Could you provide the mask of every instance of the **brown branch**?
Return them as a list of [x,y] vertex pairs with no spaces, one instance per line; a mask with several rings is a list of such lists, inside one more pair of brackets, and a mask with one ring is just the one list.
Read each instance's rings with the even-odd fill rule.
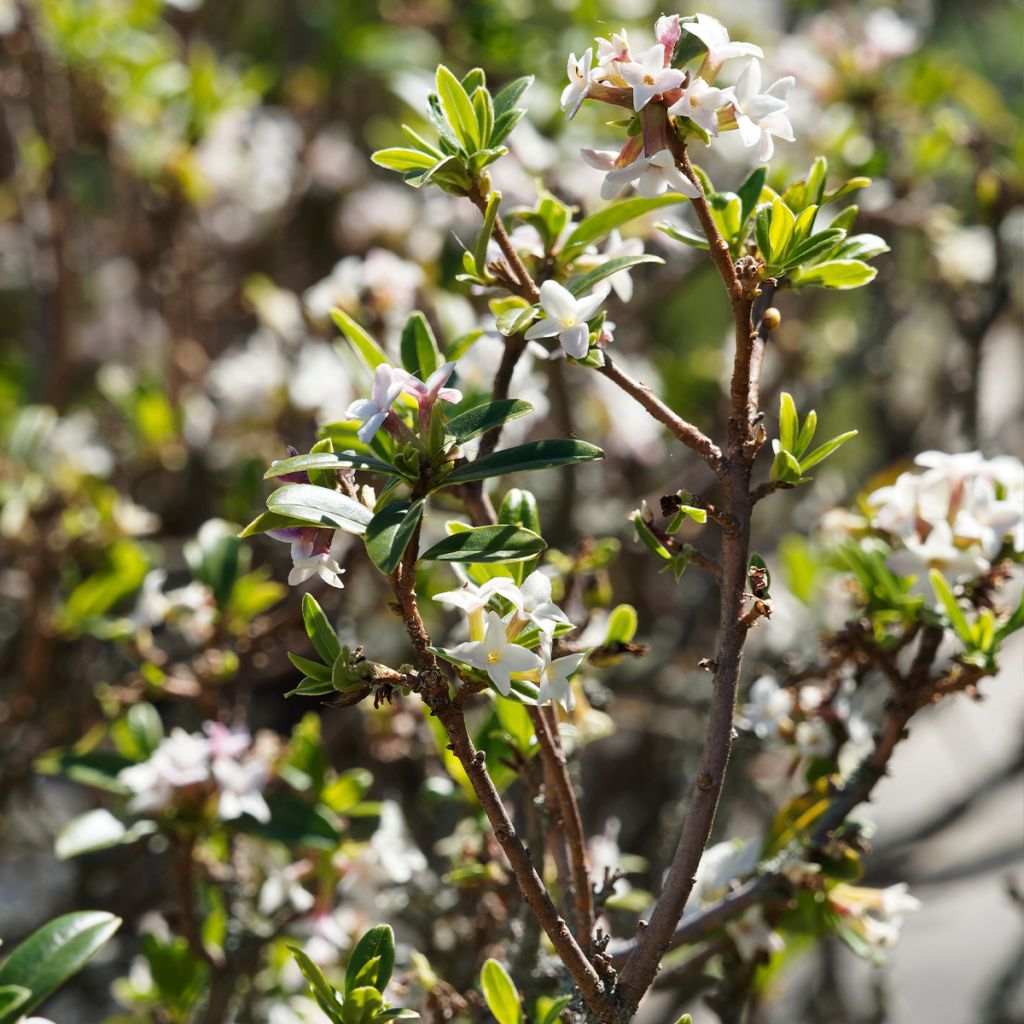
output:
[[483,752],[477,751],[468,732],[462,707],[452,699],[447,678],[440,670],[437,658],[430,649],[431,642],[418,608],[415,592],[415,566],[418,556],[419,527],[417,528],[399,567],[390,578],[394,595],[421,668],[420,696],[445,728],[451,750],[462,765],[514,874],[518,888],[533,911],[579,990],[583,999],[600,1024],[616,1024],[619,1016],[601,978],[559,914],[524,845],[518,836],[499,794],[487,770]]
[[691,562],[710,574],[716,579],[720,580],[722,575],[722,568],[720,564],[712,558],[695,548],[693,548],[690,555]]
[[568,775],[566,760],[558,738],[557,723],[553,707],[528,707],[540,747],[541,755],[545,764],[545,777],[552,784],[568,849],[571,869],[572,895],[575,907],[577,937],[586,951],[590,952],[594,921],[593,893],[587,864],[585,836],[577,800]]
[[[755,409],[750,406],[753,339],[752,306],[757,293],[757,265],[751,260],[734,265],[729,249],[716,226],[703,193],[692,203],[709,244],[709,255],[721,277],[731,304],[735,328],[735,353],[730,395],[729,447],[716,468],[724,490],[724,513],[732,527],[723,532],[719,641],[707,734],[687,812],[667,875],[650,919],[620,973],[617,992],[625,1021],[629,1019],[653,981],[662,958],[669,947],[695,880],[695,873],[710,836],[731,751],[736,696],[742,653],[748,627],[742,621],[753,503],[750,492],[751,463],[756,452]],[[700,189],[700,185],[683,145],[674,146],[680,169]]]
[[717,471],[722,461],[722,452],[704,433],[674,412],[657,397],[649,386],[632,378],[611,361],[610,355],[604,352],[604,365],[597,370],[633,398],[656,420],[661,423],[682,443],[698,453],[711,468]]

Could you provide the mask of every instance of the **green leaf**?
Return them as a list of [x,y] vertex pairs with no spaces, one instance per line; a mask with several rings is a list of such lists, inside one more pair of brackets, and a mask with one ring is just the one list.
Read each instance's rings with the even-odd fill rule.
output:
[[339,468],[350,468],[390,474],[402,475],[396,467],[371,456],[356,454],[340,454],[332,452],[318,452],[296,456],[276,462],[265,471],[263,479],[271,479],[292,473],[331,470]]
[[55,855],[60,860],[66,860],[86,853],[110,848],[151,833],[156,829],[155,823],[145,821],[143,830],[130,829],[106,809],[98,808],[75,817],[62,828],[55,841]]
[[28,1002],[31,997],[31,990],[19,985],[5,985],[0,987],[0,1020],[16,1019],[15,1011],[19,1011],[18,1016],[20,1016],[20,1011]]
[[400,347],[401,361],[406,371],[424,381],[437,369],[441,366],[442,361],[435,337],[423,313],[415,310],[407,320],[402,332]]
[[543,996],[538,997],[535,1007],[535,1024],[557,1024],[561,1015],[572,1001],[573,995],[565,995],[557,998]]
[[773,263],[773,256],[770,238],[771,208],[767,203],[758,207],[755,217],[755,236],[758,250],[765,261],[769,265]]
[[806,450],[814,436],[816,431],[817,419],[817,415],[815,410],[811,410],[807,415],[796,440],[795,446],[791,449],[794,455],[799,459]]
[[690,230],[684,226],[668,221],[661,221],[654,224],[655,228],[675,240],[689,246],[703,250],[709,249],[707,238]]
[[599,282],[612,275],[640,264],[651,263],[661,264],[665,262],[661,257],[651,254],[639,254],[641,255],[617,257],[606,261],[592,270],[581,275],[571,275],[566,283],[566,287],[573,295],[578,297],[587,293]]
[[30,995],[28,999],[0,1013],[0,1024],[9,1024],[36,1006],[82,967],[111,937],[121,925],[121,919],[111,914],[97,911],[80,911],[61,916],[44,925],[16,947],[0,968],[0,987],[17,986],[29,989]]
[[494,123],[494,111],[492,98],[485,86],[481,85],[474,90],[470,91],[464,80],[464,86],[470,94],[471,102],[477,122],[478,135],[485,147],[491,139]]
[[775,199],[771,207],[771,217],[768,237],[771,256],[768,262],[775,264],[780,262],[788,247],[792,236],[796,221],[794,214],[781,199]]
[[942,573],[933,567],[929,572],[929,577],[933,590],[939,599],[954,630],[962,642],[969,648],[972,644],[972,630],[949,585]]
[[771,480],[786,483],[797,483],[802,478],[801,463],[789,452],[781,449],[776,454],[770,473]]
[[375,164],[384,168],[402,173],[411,171],[428,169],[434,166],[437,161],[437,156],[410,148],[394,147],[376,151],[371,156],[371,161]]
[[262,822],[246,815],[224,824],[235,831],[284,844],[291,848],[308,848],[328,852],[336,850],[341,837],[339,829],[323,811],[286,794],[267,794],[266,801],[270,811],[270,821]]
[[794,400],[788,392],[782,392],[780,396],[779,435],[781,447],[785,450],[791,452],[795,451],[797,441],[799,420]]
[[818,257],[830,253],[843,240],[845,233],[842,229],[830,228],[813,235],[795,247],[786,255],[783,270],[811,262]]
[[146,701],[131,706],[124,717],[112,723],[110,730],[112,740],[120,753],[136,761],[142,761],[149,758],[164,736],[163,726],[158,713],[154,707]]
[[491,957],[484,963],[480,977],[480,984],[487,1006],[499,1024],[521,1024],[523,1020],[519,994],[511,978],[501,963]]
[[120,795],[124,795],[129,791],[118,779],[119,772],[137,762],[121,754],[102,750],[94,750],[78,753],[73,750],[58,750],[45,752],[35,761],[33,767],[42,774],[61,775],[78,783]]
[[737,193],[741,203],[741,221],[744,225],[758,203],[766,177],[766,169],[763,165],[756,168],[748,177],[740,187]]
[[339,492],[309,484],[289,484],[275,490],[267,500],[268,510],[272,513],[297,519],[312,525],[341,529],[357,535],[363,534],[372,516],[372,512],[361,504]]
[[364,966],[372,960],[377,960],[376,969],[373,973],[373,978],[367,982],[383,994],[394,968],[395,954],[394,936],[390,925],[382,924],[371,929],[364,934],[353,949],[346,972],[345,988],[346,996],[355,986],[355,979],[362,975]]
[[676,193],[669,193],[655,198],[632,197],[612,204],[601,210],[582,219],[567,239],[559,255],[559,262],[564,265],[580,254],[583,250],[605,238],[611,231],[635,219],[661,208],[687,201],[686,197]]
[[475,246],[473,256],[476,273],[482,277],[486,274],[488,244],[498,215],[502,193],[494,189],[489,195],[483,217],[482,227]]
[[389,576],[397,568],[419,522],[423,511],[423,500],[411,504],[406,501],[392,502],[376,513],[368,525],[364,539],[370,558],[382,573]]
[[[525,76],[514,80],[501,89],[494,97],[494,111],[496,119],[508,113],[512,112],[521,97],[534,81],[534,76]],[[496,144],[492,137],[491,145]]]
[[814,450],[805,457],[800,459],[801,470],[805,471],[823,460],[843,444],[857,435],[858,430],[851,430],[832,438]]
[[638,626],[638,618],[636,610],[631,604],[621,604],[614,608],[609,617],[604,644],[627,643],[632,641]]
[[443,354],[445,361],[450,361],[455,362],[471,348],[476,341],[483,336],[485,332],[481,329],[475,329],[459,336],[452,341],[445,350]]
[[813,285],[833,289],[842,290],[860,287],[872,281],[877,274],[877,270],[862,261],[841,259],[827,261],[805,269],[801,269],[791,274],[790,281],[795,286]]
[[864,233],[849,237],[838,247],[833,255],[834,259],[852,259],[865,261],[879,255],[889,252],[890,248],[886,241],[876,234]]
[[316,599],[311,594],[305,593],[302,600],[302,614],[305,629],[315,649],[326,664],[331,665],[341,656],[341,645],[334,630]]
[[455,439],[457,444],[462,444],[469,440],[533,411],[533,406],[528,402],[521,400],[505,399],[475,407],[454,417],[449,420],[446,429]]
[[452,534],[432,547],[421,556],[422,560],[430,560],[475,563],[518,561],[537,555],[547,547],[544,539],[532,531],[505,524],[471,528]]
[[436,90],[445,118],[467,153],[481,148],[481,141],[477,119],[471,100],[460,82],[446,66],[442,64],[437,67],[436,78]]
[[372,372],[380,365],[389,363],[388,357],[374,339],[359,324],[340,308],[335,307],[331,311],[331,318],[335,324],[344,335],[368,369]]
[[318,966],[298,947],[289,945],[288,947],[299,967],[301,972],[306,979],[320,1007],[334,1024],[344,1024],[341,1014],[342,1008],[337,991],[327,980]]
[[812,230],[815,217],[818,207],[815,205],[811,205],[802,210],[797,218],[793,228],[792,241],[793,246],[802,244],[807,238]]
[[331,669],[327,666],[288,651],[287,657],[290,661],[303,675],[324,683],[329,683],[331,679]]
[[529,756],[535,747],[533,726],[528,713],[524,705],[516,701],[506,700],[498,700],[495,707],[496,713],[502,727],[517,750],[525,756]]
[[741,213],[742,207],[740,199],[736,194],[729,192],[712,194],[707,199],[716,225],[722,235],[730,244],[734,244],[742,226]]
[[603,451],[589,443],[568,439],[550,439],[532,442],[506,449],[478,459],[456,469],[444,479],[444,484],[448,486],[516,472],[534,471],[564,465],[603,458]]

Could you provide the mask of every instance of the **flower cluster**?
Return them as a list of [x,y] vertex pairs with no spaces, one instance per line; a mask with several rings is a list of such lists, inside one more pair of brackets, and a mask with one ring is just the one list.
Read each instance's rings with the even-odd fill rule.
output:
[[855,765],[870,739],[870,728],[863,718],[851,710],[848,698],[842,685],[837,690],[808,682],[794,691],[779,686],[774,677],[762,676],[751,685],[747,702],[740,707],[736,725],[752,732],[761,739],[791,746],[800,758],[836,758],[841,769]]
[[191,734],[178,727],[160,742],[147,760],[123,769],[117,778],[132,794],[129,804],[131,812],[147,815],[161,812],[171,806],[184,803],[193,804],[203,801],[212,793],[216,795],[216,813],[222,820],[232,820],[247,814],[261,822],[269,821],[270,811],[262,793],[270,777],[270,762],[254,747],[251,735],[243,730],[235,732],[218,722],[206,722],[203,733]]
[[925,472],[904,472],[893,484],[874,491],[866,499],[871,525],[891,538],[894,548],[887,565],[897,575],[914,577],[913,590],[926,596],[928,569],[938,569],[951,583],[973,579],[986,572],[1008,545],[1016,553],[1024,552],[1024,466],[1019,459],[1005,456],[987,460],[978,452],[951,455],[931,450],[918,455],[915,461]]
[[[750,43],[732,41],[725,27],[709,15],[700,14],[684,21],[677,15],[659,17],[655,26],[655,45],[634,56],[625,30],[609,39],[598,38],[596,65],[592,47],[580,57],[570,54],[567,66],[569,81],[561,96],[561,107],[572,119],[587,98],[626,108],[639,118],[639,132],[632,132],[620,152],[585,149],[581,152],[585,162],[607,173],[601,195],[611,199],[632,183],[643,197],[654,197],[670,189],[694,199],[701,193],[697,184],[679,171],[676,158],[679,141],[693,134],[708,141],[725,129],[736,129],[747,147],[757,146],[760,160],[768,161],[774,152],[774,137],[793,142],[793,130],[787,114],[787,98],[795,80],[788,75],[762,90],[761,49]],[[723,88],[713,84],[725,63],[740,57],[750,57],[733,85]],[[701,43],[702,63],[694,70],[684,69],[689,59],[685,45],[679,46],[684,33]],[[680,67],[672,64],[678,51]]]
[[[461,589],[435,595],[434,599],[448,607],[461,609],[469,620],[470,640],[456,646],[450,653],[453,659],[473,667],[487,676],[501,695],[510,696],[514,680],[539,684],[537,703],[557,701],[568,711],[574,710],[575,698],[570,680],[587,656],[579,653],[556,658],[552,656],[554,635],[558,626],[571,626],[570,620],[552,600],[551,580],[539,570],[529,575],[520,587],[507,577],[494,577],[480,586],[467,582]],[[510,610],[502,614],[493,608],[500,600]],[[516,639],[532,635],[532,641],[528,647]]]

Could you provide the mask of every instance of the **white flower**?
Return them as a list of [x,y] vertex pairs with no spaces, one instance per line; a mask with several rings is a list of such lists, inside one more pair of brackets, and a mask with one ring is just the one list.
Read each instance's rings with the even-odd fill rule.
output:
[[269,871],[259,893],[258,900],[259,913],[270,916],[286,905],[301,913],[305,913],[312,909],[316,898],[301,883],[301,879],[311,872],[312,866],[310,860],[301,860],[280,868],[274,868]]
[[716,19],[704,14],[696,14],[696,22],[685,22],[681,27],[703,42],[707,48],[707,62],[712,67],[718,67],[727,60],[741,56],[764,57],[761,48],[751,43],[730,41],[728,30]]
[[567,64],[567,72],[569,83],[562,92],[560,104],[562,110],[568,112],[568,119],[575,117],[583,102],[589,94],[593,56],[593,48],[588,48],[578,61],[574,53],[570,54]]
[[382,364],[376,368],[370,399],[358,399],[350,405],[345,415],[349,419],[358,419],[364,421],[356,434],[364,444],[368,444],[386,419],[393,404],[405,386],[407,374],[386,364]]
[[480,586],[468,582],[459,590],[436,594],[432,599],[450,608],[459,608],[467,615],[469,622],[470,638],[473,642],[483,640],[485,629],[484,611],[494,596],[501,596],[518,608],[523,603],[519,589],[512,580],[506,577],[493,577]]
[[490,611],[487,615],[484,639],[480,641],[473,641],[457,645],[452,652],[459,659],[486,673],[502,696],[508,696],[511,691],[511,677],[513,673],[524,673],[541,669],[543,662],[539,656],[523,647],[508,641],[504,622],[496,612]]
[[795,140],[791,124],[785,113],[787,107],[786,98],[796,80],[790,75],[774,82],[765,93],[760,93],[761,83],[761,67],[757,60],[750,60],[741,73],[734,87],[734,99],[737,126],[744,144],[749,147],[759,145],[759,160],[768,162],[774,151],[773,135],[790,142]]
[[379,826],[372,836],[368,851],[387,880],[393,884],[404,885],[411,881],[413,877],[427,869],[427,860],[419,848],[410,838],[400,806],[395,801],[384,801],[381,806]]
[[753,683],[749,692],[749,701],[741,707],[737,723],[742,728],[752,730],[760,739],[773,739],[779,735],[781,725],[787,718],[793,706],[793,699],[789,691],[780,688],[773,678],[764,675]]
[[702,856],[695,875],[695,881],[685,908],[685,917],[697,912],[706,904],[716,902],[727,894],[730,883],[749,875],[757,865],[761,847],[761,841],[732,839],[709,847]]
[[229,757],[220,757],[213,760],[212,770],[219,789],[217,813],[222,820],[233,820],[247,814],[264,824],[270,820],[270,810],[262,794],[269,776],[269,768],[266,763],[255,757],[243,762]]
[[131,615],[131,620],[138,629],[151,628],[162,623],[170,608],[170,604],[162,589],[168,574],[160,568],[148,571],[136,600],[136,605]]
[[832,753],[834,746],[834,738],[827,722],[819,717],[800,722],[796,727],[794,737],[796,749],[803,757],[827,757]]
[[446,362],[429,376],[426,381],[421,381],[407,372],[395,369],[394,373],[404,379],[403,388],[405,392],[414,396],[421,408],[428,411],[438,399],[451,403],[459,403],[462,399],[462,393],[459,389],[445,386],[455,369],[455,362]]
[[330,538],[334,531],[315,530],[316,534],[329,533],[327,545],[318,542],[318,538],[307,536],[298,537],[292,541],[291,552],[293,567],[289,573],[288,584],[296,587],[317,574],[328,585],[343,590],[344,584],[340,577],[346,571],[339,564],[332,554]]
[[947,522],[943,521],[933,525],[924,541],[915,536],[904,538],[905,547],[889,556],[887,566],[899,576],[915,576],[915,581],[911,588],[914,593],[925,595],[929,593],[928,571],[932,568],[938,569],[948,580],[955,581],[977,577],[989,567],[988,561],[979,555],[955,546],[952,528]]
[[538,697],[538,703],[543,704],[558,701],[568,713],[575,708],[575,698],[570,678],[575,673],[586,658],[586,654],[575,654],[551,660],[551,636],[545,636],[542,641],[541,648],[543,660],[540,676],[541,680]]
[[909,895],[907,883],[899,883],[883,890],[858,887],[840,883],[832,888],[828,894],[829,903],[846,919],[847,925],[873,947],[880,949],[891,947],[898,941],[905,914],[919,909],[921,904],[916,898]]
[[763,952],[772,953],[781,951],[785,945],[782,937],[771,929],[765,920],[762,907],[756,906],[751,908],[739,918],[725,925],[725,931],[732,940],[741,959],[745,961],[750,961]]
[[718,136],[718,124],[717,111],[728,104],[734,102],[734,91],[732,87],[723,89],[712,86],[704,78],[694,77],[689,83],[678,101],[668,108],[668,113],[677,116],[686,116],[712,136]]
[[171,802],[176,789],[204,783],[210,778],[210,746],[205,736],[188,734],[182,728],[176,728],[161,741],[148,760],[125,768],[118,773],[118,780],[133,793],[128,808],[135,813],[146,813],[161,810]]
[[612,34],[610,39],[602,38],[597,38],[598,48],[598,66],[605,67],[615,62],[628,62],[632,60],[630,52],[627,33],[624,27],[619,34]]
[[604,283],[588,296],[577,298],[561,285],[551,279],[541,284],[540,303],[547,317],[532,325],[524,335],[528,341],[557,335],[562,347],[568,355],[578,359],[584,358],[589,348],[589,328],[586,322],[595,315],[607,296],[609,289]]
[[684,76],[682,71],[665,66],[666,51],[663,45],[655,44],[641,56],[639,61],[620,63],[619,72],[633,90],[633,109],[638,112],[656,95],[679,87]]
[[529,575],[519,589],[519,600],[516,604],[519,611],[545,634],[552,634],[557,624],[571,624],[570,620],[560,608],[552,602],[552,588],[550,578],[539,569]]
[[643,156],[625,167],[610,169],[601,195],[607,198],[616,196],[626,186],[635,182],[638,193],[645,198],[653,198],[669,190],[674,190],[690,198],[698,198],[700,190],[678,170],[673,156],[667,148],[649,157]]

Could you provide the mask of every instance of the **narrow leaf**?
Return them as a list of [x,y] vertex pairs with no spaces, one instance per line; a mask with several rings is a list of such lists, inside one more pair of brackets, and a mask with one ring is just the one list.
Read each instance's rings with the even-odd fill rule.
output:
[[460,467],[447,476],[443,482],[447,486],[517,472],[534,471],[579,462],[603,458],[603,451],[595,446],[585,442],[568,439],[550,439],[532,442],[496,452]]
[[395,949],[394,936],[390,925],[382,924],[371,929],[364,934],[353,949],[346,972],[345,990],[347,995],[355,986],[354,982],[357,976],[362,974],[364,966],[372,960],[377,960],[377,966],[373,978],[364,982],[376,988],[378,992],[383,993],[392,975],[395,959]]
[[521,1024],[523,1020],[519,994],[510,976],[501,963],[492,958],[486,961],[481,971],[480,984],[487,1006],[499,1024]]
[[481,147],[477,118],[470,99],[462,84],[444,64],[438,66],[436,74],[436,89],[446,120],[467,152],[473,152]]
[[801,470],[805,471],[820,462],[831,454],[844,443],[857,435],[858,430],[851,430],[835,437],[821,445],[800,461]]
[[336,307],[331,310],[331,317],[333,321],[371,372],[378,366],[389,362],[388,357],[370,334],[345,312]]
[[581,275],[573,275],[566,281],[566,287],[573,295],[578,297],[587,293],[598,283],[611,275],[640,264],[649,263],[661,264],[665,262],[662,258],[652,254],[639,254],[641,255],[618,257],[607,261],[590,271]]
[[419,522],[423,511],[423,500],[411,504],[405,501],[393,502],[376,513],[368,525],[364,539],[370,558],[382,573],[389,576],[397,568]]
[[477,274],[483,277],[486,271],[488,245],[500,207],[501,195],[500,191],[494,190],[489,195],[483,218],[483,223],[474,250],[474,264]]
[[426,380],[441,364],[441,358],[437,343],[432,330],[423,313],[417,310],[411,314],[403,328],[400,345],[401,362],[406,371],[422,380]]
[[668,193],[654,198],[633,197],[615,203],[582,219],[566,240],[559,257],[559,261],[564,264],[569,262],[590,245],[597,243],[604,238],[613,230],[637,218],[644,216],[657,209],[687,201],[685,197],[677,193]]
[[504,399],[497,402],[487,403],[473,408],[450,419],[447,424],[447,431],[461,444],[477,436],[533,411],[533,406],[528,402],[521,400]]
[[547,547],[544,539],[532,531],[509,525],[501,525],[470,528],[451,535],[433,546],[421,556],[422,560],[480,563],[518,561],[535,556]]
[[395,467],[371,456],[352,453],[318,452],[296,456],[276,462],[267,469],[263,479],[270,479],[298,472],[307,472],[311,470],[330,470],[340,468],[352,468],[397,475],[400,471]]
[[304,521],[310,524],[339,529],[358,535],[364,533],[373,513],[364,506],[347,496],[335,491],[309,484],[289,484],[275,490],[267,499],[268,511]]
[[341,647],[336,634],[319,604],[311,594],[305,593],[302,602],[302,612],[305,629],[316,651],[327,665],[332,665],[341,656]]

